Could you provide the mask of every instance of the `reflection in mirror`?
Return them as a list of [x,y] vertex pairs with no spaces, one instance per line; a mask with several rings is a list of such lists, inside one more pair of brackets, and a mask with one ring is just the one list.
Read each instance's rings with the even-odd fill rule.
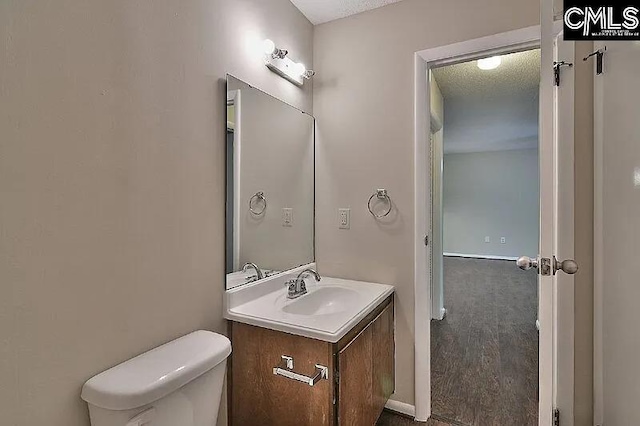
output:
[[314,118],[307,114],[229,75],[227,79],[226,238],[226,288],[231,289],[314,261]]

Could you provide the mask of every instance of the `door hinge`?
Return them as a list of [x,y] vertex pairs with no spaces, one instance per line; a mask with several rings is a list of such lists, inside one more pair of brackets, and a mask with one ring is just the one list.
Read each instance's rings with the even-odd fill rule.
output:
[[572,67],[573,67],[573,63],[571,63],[564,61],[557,61],[559,62],[554,62],[554,72],[555,78],[554,85],[558,87],[560,86],[561,78],[561,68],[565,66]]
[[425,246],[428,246],[429,244],[429,237],[427,234],[424,239]]
[[557,409],[555,409],[553,415],[553,425],[556,426],[560,426],[560,411]]

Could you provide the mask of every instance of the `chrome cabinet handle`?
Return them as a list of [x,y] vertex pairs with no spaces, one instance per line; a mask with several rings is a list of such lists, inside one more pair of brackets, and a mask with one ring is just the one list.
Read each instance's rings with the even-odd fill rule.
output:
[[282,354],[280,364],[273,368],[273,374],[281,376],[308,384],[309,386],[313,386],[321,380],[328,380],[328,367],[317,364],[315,366],[316,370],[315,375],[311,377],[297,373],[293,371],[294,365],[293,358]]

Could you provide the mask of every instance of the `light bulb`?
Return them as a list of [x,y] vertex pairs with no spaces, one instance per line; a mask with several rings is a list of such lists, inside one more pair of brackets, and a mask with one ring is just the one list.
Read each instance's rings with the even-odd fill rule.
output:
[[495,56],[493,57],[481,59],[477,61],[477,66],[482,70],[492,70],[497,68],[501,65],[502,61],[501,57],[499,56]]
[[295,66],[294,71],[297,75],[303,76],[306,72],[306,67],[305,65],[301,63],[297,63]]
[[271,40],[270,39],[266,39],[263,41],[263,45],[264,53],[267,55],[273,54],[276,49],[275,43]]

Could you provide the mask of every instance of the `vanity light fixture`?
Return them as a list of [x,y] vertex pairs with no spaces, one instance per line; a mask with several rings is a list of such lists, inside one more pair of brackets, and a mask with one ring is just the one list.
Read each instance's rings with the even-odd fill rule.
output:
[[272,40],[267,39],[263,41],[263,46],[265,65],[272,71],[285,78],[298,86],[302,86],[305,80],[311,79],[315,75],[315,71],[311,70],[307,70],[306,66],[302,63],[297,63],[287,57],[288,51],[283,49],[279,49]]
[[498,68],[501,64],[503,59],[499,56],[493,56],[495,57],[491,57],[478,60],[477,63],[478,68],[482,70],[492,70]]

